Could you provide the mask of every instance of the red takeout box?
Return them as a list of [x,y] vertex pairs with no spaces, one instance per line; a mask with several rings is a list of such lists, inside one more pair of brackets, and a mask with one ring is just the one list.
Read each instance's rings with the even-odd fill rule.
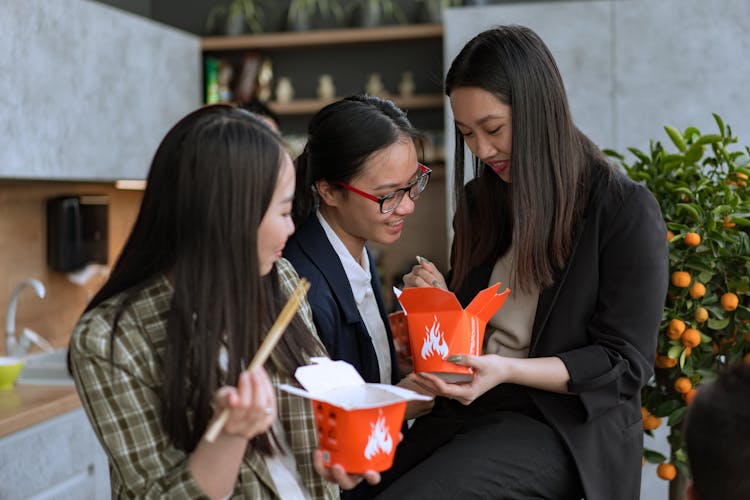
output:
[[405,311],[415,372],[431,372],[452,383],[470,381],[473,376],[473,369],[457,365],[446,360],[450,355],[459,354],[480,355],[482,348],[486,323],[502,306],[510,292],[510,288],[497,295],[497,291],[501,284],[497,283],[478,293],[469,305],[464,310],[453,292],[434,287],[407,288],[400,293],[398,299]]
[[279,387],[286,391],[312,400],[320,447],[323,451],[326,468],[339,463],[349,474],[360,474],[368,470],[383,471],[391,467],[399,437],[408,400],[428,400],[433,399],[410,390],[390,385],[365,383],[354,367],[343,361],[333,361],[327,358],[311,358],[314,364],[297,368],[294,376],[306,390],[284,384]]

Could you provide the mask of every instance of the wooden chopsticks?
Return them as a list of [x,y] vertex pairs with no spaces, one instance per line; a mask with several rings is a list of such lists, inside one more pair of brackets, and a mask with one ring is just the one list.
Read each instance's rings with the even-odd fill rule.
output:
[[[254,356],[246,370],[251,371],[264,364],[270,355],[279,340],[296,313],[301,303],[310,287],[310,283],[304,278],[302,278],[290,296],[287,302],[269,331],[265,339]],[[205,438],[208,442],[213,443],[225,424],[229,416],[229,409],[225,408],[220,415],[211,425],[205,434]]]

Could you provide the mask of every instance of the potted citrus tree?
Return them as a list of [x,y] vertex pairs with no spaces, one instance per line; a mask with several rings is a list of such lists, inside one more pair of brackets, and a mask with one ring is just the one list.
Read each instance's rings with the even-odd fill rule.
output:
[[719,115],[713,114],[719,133],[703,134],[693,126],[681,131],[666,125],[665,130],[672,144],[668,148],[659,141],[651,140],[648,152],[629,147],[632,160],[611,150],[606,153],[618,159],[630,177],[645,184],[658,199],[667,227],[671,280],[657,345],[654,377],[642,392],[644,429],[649,434],[661,425],[669,426],[669,457],[647,448],[644,453],[645,460],[658,464],[657,474],[670,482],[670,499],[683,498],[689,471],[682,432],[682,422],[686,409],[700,385],[715,379],[719,371],[727,365],[750,361],[750,311],[748,297],[750,293],[750,189],[750,147],[735,152],[737,140]]

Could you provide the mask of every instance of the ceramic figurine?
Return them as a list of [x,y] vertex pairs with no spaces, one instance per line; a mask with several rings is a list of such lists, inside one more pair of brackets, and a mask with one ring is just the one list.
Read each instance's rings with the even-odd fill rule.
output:
[[336,90],[334,85],[332,76],[329,74],[322,74],[319,78],[317,89],[317,95],[319,99],[326,100],[333,100],[336,94]]
[[399,92],[401,97],[405,98],[412,97],[415,91],[415,83],[413,77],[412,71],[405,71],[402,75],[401,80],[399,84]]
[[293,99],[294,95],[294,90],[290,79],[286,77],[281,77],[278,81],[276,88],[276,100],[280,103],[288,103]]
[[258,91],[257,98],[262,102],[268,101],[271,96],[271,88],[273,77],[273,67],[270,59],[266,58],[261,63],[258,74]]
[[365,89],[367,94],[380,97],[387,97],[388,93],[385,89],[379,73],[371,73],[366,84]]

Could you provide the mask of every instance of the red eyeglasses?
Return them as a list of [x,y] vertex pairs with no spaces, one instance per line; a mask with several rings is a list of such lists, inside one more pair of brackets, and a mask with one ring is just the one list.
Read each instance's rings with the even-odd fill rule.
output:
[[405,187],[379,197],[365,192],[347,184],[342,182],[336,182],[336,184],[352,192],[379,204],[380,212],[384,214],[388,214],[397,208],[403,199],[404,195],[408,192],[410,199],[416,200],[427,186],[432,170],[419,162],[418,167],[419,171],[415,180]]

